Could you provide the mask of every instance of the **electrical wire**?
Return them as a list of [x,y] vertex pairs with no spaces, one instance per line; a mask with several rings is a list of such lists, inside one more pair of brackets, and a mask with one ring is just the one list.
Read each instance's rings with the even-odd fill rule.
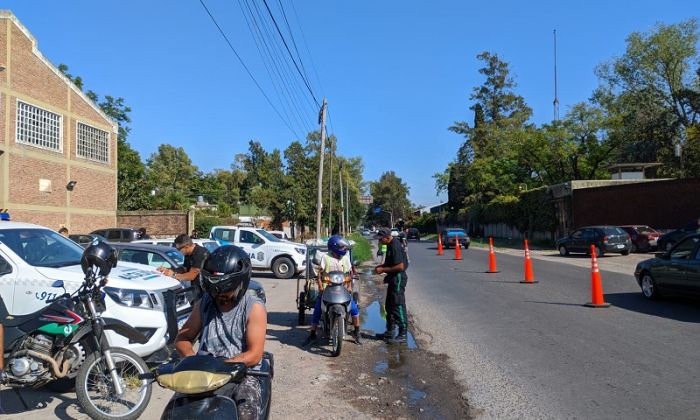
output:
[[238,60],[261,93],[280,119],[284,122],[287,127],[295,136],[300,137],[291,126],[290,123],[285,120],[278,109],[274,105],[245,63],[232,44],[223,30],[207,7],[203,0],[199,0],[200,3],[205,10],[216,27]]

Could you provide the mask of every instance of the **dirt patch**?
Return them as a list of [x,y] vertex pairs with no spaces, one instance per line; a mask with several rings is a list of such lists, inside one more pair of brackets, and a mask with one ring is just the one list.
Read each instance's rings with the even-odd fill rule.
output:
[[472,418],[462,385],[458,383],[445,355],[438,355],[422,349],[421,340],[413,340],[412,336],[425,337],[411,321],[412,335],[406,345],[390,345],[373,336],[384,331],[384,322],[381,316],[381,305],[384,299],[385,287],[382,283],[382,277],[373,275],[367,269],[361,276],[361,316],[363,320],[363,345],[359,346],[351,342],[347,342],[340,357],[331,360],[330,367],[341,380],[329,384],[335,395],[344,399],[364,413],[376,417],[392,419],[408,418],[431,419]]

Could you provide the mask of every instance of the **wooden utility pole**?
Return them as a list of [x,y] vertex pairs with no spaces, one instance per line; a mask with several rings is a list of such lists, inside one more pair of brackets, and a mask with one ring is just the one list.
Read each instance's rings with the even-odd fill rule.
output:
[[340,198],[340,208],[341,212],[340,223],[340,229],[342,234],[345,235],[346,233],[345,220],[344,197],[343,190],[342,167],[339,166],[339,176]]
[[327,105],[326,98],[324,98],[322,107],[320,111],[319,120],[321,127],[321,143],[319,157],[320,157],[318,179],[317,207],[316,228],[316,239],[319,240],[321,236],[322,201],[323,171],[325,148],[325,135],[326,137],[325,129],[326,109]]

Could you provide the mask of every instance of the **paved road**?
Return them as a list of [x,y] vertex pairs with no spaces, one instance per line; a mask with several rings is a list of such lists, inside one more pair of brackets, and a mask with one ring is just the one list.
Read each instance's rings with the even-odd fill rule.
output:
[[605,271],[608,261],[617,268],[621,260],[606,256],[600,260],[606,300],[614,305],[607,309],[593,309],[580,306],[590,300],[590,270],[582,259],[547,258],[534,260],[535,277],[541,282],[536,285],[522,285],[523,256],[498,254],[499,274],[485,274],[487,255],[484,251],[471,249],[463,252],[463,261],[453,261],[453,250],[437,258],[434,243],[412,243],[409,250],[411,261],[407,291],[408,311],[416,317],[418,327],[425,332],[418,337],[429,337],[431,350],[449,354],[453,365],[468,388],[467,395],[472,406],[486,418],[655,418],[700,418],[700,380],[700,304],[676,300],[651,302],[644,300],[632,275]]

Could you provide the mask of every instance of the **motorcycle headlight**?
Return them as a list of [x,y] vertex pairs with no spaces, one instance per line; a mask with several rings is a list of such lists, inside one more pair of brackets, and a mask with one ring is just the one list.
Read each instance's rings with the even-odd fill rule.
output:
[[294,248],[296,252],[302,255],[305,255],[306,253],[306,249],[304,248],[296,247]]
[[344,284],[345,279],[345,275],[342,273],[332,273],[334,274],[330,274],[330,283],[336,285],[340,285]]
[[124,306],[147,309],[158,309],[159,304],[156,298],[144,290],[132,289],[125,289],[109,287],[104,287],[104,292],[117,303]]

